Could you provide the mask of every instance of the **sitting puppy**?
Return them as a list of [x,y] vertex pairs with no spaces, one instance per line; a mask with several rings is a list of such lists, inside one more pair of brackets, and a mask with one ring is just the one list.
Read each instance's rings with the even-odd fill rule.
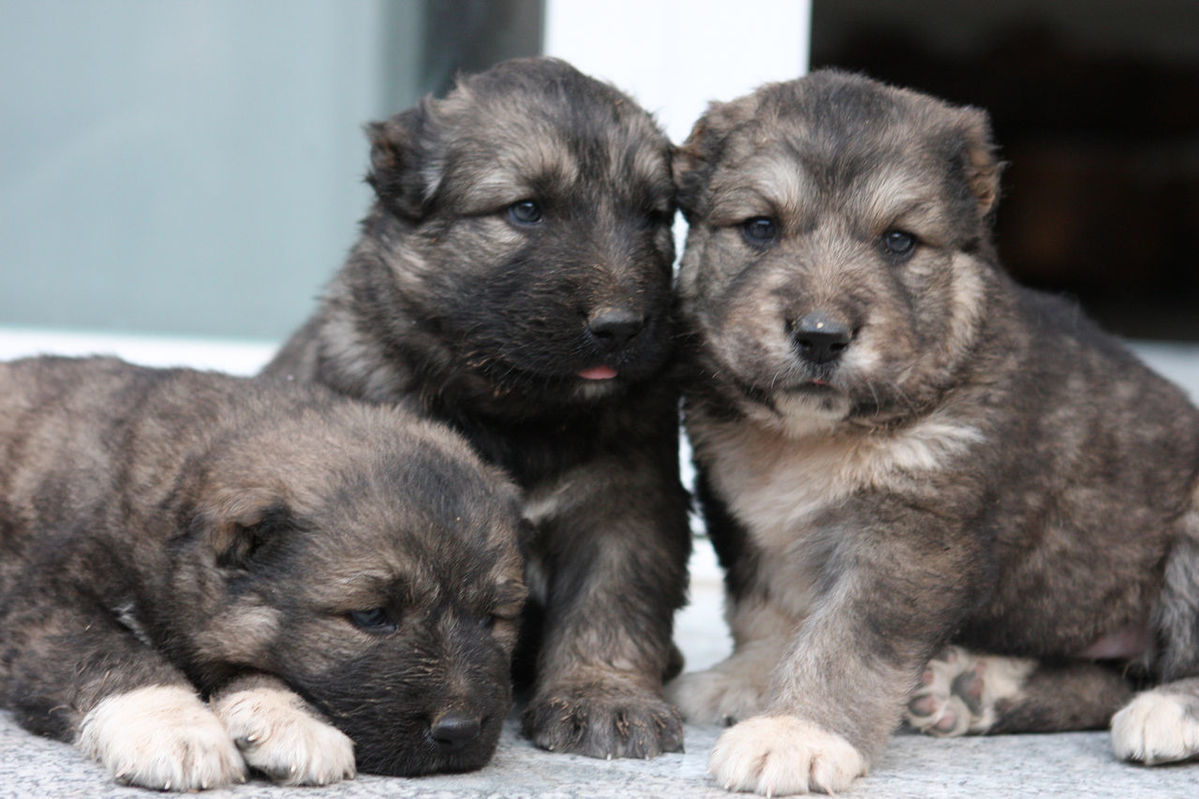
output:
[[508,673],[524,591],[515,531],[519,507],[515,489],[450,432],[396,410],[363,407],[320,391],[183,370],[149,370],[109,359],[42,358],[0,364],[0,700],[28,730],[75,743],[123,782],[167,790],[205,789],[243,780],[249,767],[285,784],[326,784],[364,771],[400,775],[478,769],[491,757],[511,701]]
[[[685,676],[671,688],[686,717],[700,721],[737,720],[713,751],[709,769],[723,787],[774,794],[845,790],[883,746],[918,683],[925,687],[909,711],[948,732],[960,722],[942,713],[951,694],[973,706],[975,730],[1057,730],[1103,725],[1131,693],[1121,670],[1136,666],[1161,687],[1134,700],[1114,726],[1117,752],[1134,760],[1176,759],[1199,754],[1199,680],[1199,629],[1199,416],[1180,390],[1154,374],[1066,302],[1015,286],[998,264],[989,233],[1000,173],[984,113],[829,70],[712,107],[697,123],[677,162],[681,204],[691,225],[678,282],[696,380],[686,390],[685,418],[700,474],[700,497],[726,577],[735,653],[709,671]],[[1018,660],[949,653],[925,670],[929,657],[950,641]]]
[[626,96],[554,59],[514,60],[462,81],[450,94],[368,127],[372,146],[369,181],[378,194],[359,242],[329,287],[319,310],[267,368],[267,373],[315,381],[351,396],[379,403],[403,402],[423,415],[446,422],[467,437],[486,460],[505,468],[525,491],[527,577],[532,598],[522,650],[537,658],[523,729],[542,748],[597,756],[645,757],[681,748],[681,719],[661,697],[662,679],[672,665],[672,615],[683,604],[690,542],[685,495],[677,476],[677,391],[661,378],[674,344],[670,325],[673,197],[669,144],[650,116]]

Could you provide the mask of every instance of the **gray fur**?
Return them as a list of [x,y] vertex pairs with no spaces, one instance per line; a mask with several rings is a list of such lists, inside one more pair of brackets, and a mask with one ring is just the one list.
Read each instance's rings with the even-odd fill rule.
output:
[[[670,223],[674,214],[670,145],[648,114],[622,93],[554,59],[515,60],[460,81],[453,91],[367,128],[372,144],[369,180],[378,195],[348,260],[331,282],[315,315],[290,339],[266,372],[323,384],[345,394],[379,403],[401,402],[422,414],[446,422],[468,438],[485,459],[506,469],[525,492],[526,552],[531,599],[518,678],[532,681],[523,730],[540,747],[597,756],[649,756],[681,747],[681,721],[661,696],[662,677],[672,666],[672,614],[683,603],[689,539],[684,492],[677,478],[677,390],[663,378],[673,352]],[[536,203],[536,214],[523,221],[521,203]]]
[[[679,280],[693,379],[686,391],[685,415],[700,474],[701,498],[726,575],[737,650],[791,628],[793,637],[759,701],[740,700],[736,713],[796,716],[844,738],[869,759],[883,746],[931,654],[950,641],[991,653],[1037,659],[1048,664],[1030,678],[1026,701],[1010,703],[995,729],[1064,729],[1106,722],[1129,692],[1116,672],[1082,663],[1092,650],[1157,682],[1199,673],[1196,480],[1199,467],[1199,415],[1180,390],[1152,372],[1067,302],[1016,286],[998,265],[990,233],[1000,170],[985,114],[844,73],[824,71],[709,108],[681,150],[676,176],[690,228]],[[672,693],[691,716],[730,711],[707,683],[685,676]],[[736,764],[754,760],[748,751],[723,773],[736,786]],[[689,686],[701,686],[705,698],[688,702]],[[745,680],[727,679],[726,696]],[[1050,666],[1075,659],[1079,668]]]
[[[82,722],[103,700],[152,686],[177,686],[215,699],[238,686],[269,686],[279,681],[353,740],[359,769],[393,775],[479,768],[490,758],[512,699],[508,675],[524,588],[517,542],[518,506],[516,489],[450,431],[400,411],[359,405],[318,389],[183,370],[149,370],[111,359],[47,358],[0,363],[0,701],[29,730],[71,742],[80,736]],[[450,712],[479,721],[478,735],[453,747],[436,743],[429,725]],[[350,615],[377,609],[388,624],[368,630]],[[247,754],[258,743],[252,737],[237,742]]]

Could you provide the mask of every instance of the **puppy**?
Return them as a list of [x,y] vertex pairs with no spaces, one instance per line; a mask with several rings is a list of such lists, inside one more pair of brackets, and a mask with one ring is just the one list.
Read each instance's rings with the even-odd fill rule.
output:
[[682,747],[678,712],[661,698],[662,679],[673,665],[672,614],[683,603],[690,541],[684,492],[677,477],[678,392],[663,376],[672,354],[671,289],[673,190],[670,169],[671,146],[648,114],[622,93],[554,59],[515,60],[461,81],[450,94],[369,126],[374,203],[348,261],[328,288],[318,312],[296,333],[266,370],[374,402],[401,402],[464,433],[486,460],[505,469],[524,490],[528,533],[523,543],[532,600],[521,659],[534,661],[522,729],[539,747],[600,757],[647,757]]
[[74,743],[123,782],[167,790],[204,789],[244,780],[249,767],[285,784],[323,784],[354,776],[356,770],[397,775],[478,769],[490,758],[511,702],[509,668],[524,591],[516,540],[519,506],[516,490],[449,431],[396,410],[360,406],[320,391],[183,370],[148,370],[111,359],[42,358],[0,364],[0,701],[30,731]]
[[[1199,609],[1199,416],[1180,390],[1154,374],[1066,302],[1016,286],[998,264],[989,231],[1000,171],[984,113],[829,70],[711,107],[694,127],[677,163],[681,205],[690,223],[679,288],[696,380],[686,390],[685,418],[700,475],[699,496],[725,573],[735,653],[710,671],[686,676],[671,688],[686,717],[700,721],[736,720],[713,751],[709,769],[723,787],[774,794],[845,790],[881,749],[919,683],[911,717],[950,732],[962,721],[944,714],[952,694],[975,731],[1072,729],[1103,725],[1131,693],[1121,673],[1139,671],[1163,687],[1139,697],[1115,720],[1114,741],[1120,756],[1150,762],[1199,754],[1199,681]],[[958,649],[924,666],[946,642],[1014,658],[982,659]]]

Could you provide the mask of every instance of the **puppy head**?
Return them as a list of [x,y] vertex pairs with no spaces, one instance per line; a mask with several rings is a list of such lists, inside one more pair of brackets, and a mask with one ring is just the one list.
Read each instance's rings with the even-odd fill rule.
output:
[[453,375],[457,388],[484,397],[573,402],[607,396],[656,373],[669,355],[673,200],[669,142],[647,113],[615,88],[585,76],[560,60],[542,58],[508,61],[482,74],[462,79],[445,99],[427,99],[417,107],[369,127],[373,162],[369,178],[379,200],[366,228],[365,252],[386,271],[393,307],[407,322],[393,344],[407,351],[424,373]]
[[984,113],[844,73],[825,71],[791,82],[764,86],[753,94],[726,104],[714,104],[695,126],[675,163],[680,203],[691,226],[679,276],[681,304],[703,379],[742,412],[795,434],[830,430],[843,423],[873,425],[920,411],[949,384],[976,335],[987,302],[987,285],[994,263],[988,223],[998,195],[998,170]]
[[196,546],[207,553],[176,575],[180,600],[203,618],[178,634],[190,639],[195,671],[215,676],[232,668],[249,668],[279,676],[353,740],[360,771],[404,775],[479,768],[491,757],[511,702],[510,665],[525,590],[516,538],[520,507],[516,491],[499,472],[483,465],[453,433],[392,410],[337,403],[228,441],[213,460],[193,525]]

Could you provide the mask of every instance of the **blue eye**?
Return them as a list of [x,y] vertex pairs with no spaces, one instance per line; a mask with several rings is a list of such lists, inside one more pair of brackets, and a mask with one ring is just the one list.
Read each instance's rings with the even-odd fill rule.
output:
[[535,200],[524,200],[511,204],[507,210],[509,219],[518,226],[531,226],[540,223],[543,218],[542,208]]
[[916,238],[911,234],[898,230],[890,230],[883,234],[880,241],[880,246],[884,254],[896,260],[905,260],[913,254],[917,243]]
[[375,608],[363,611],[353,611],[348,614],[348,618],[355,626],[364,631],[372,634],[383,635],[394,632],[398,627],[397,623],[385,608]]
[[764,247],[773,244],[778,237],[777,225],[773,219],[764,216],[750,218],[741,223],[741,232],[746,242],[755,247]]

